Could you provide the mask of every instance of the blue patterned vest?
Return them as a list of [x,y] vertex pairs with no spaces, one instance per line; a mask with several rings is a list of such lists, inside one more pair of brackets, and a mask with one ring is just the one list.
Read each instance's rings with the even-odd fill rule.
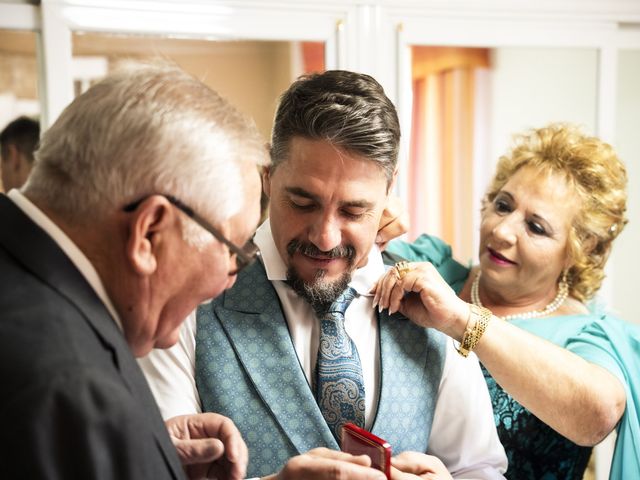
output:
[[[197,319],[195,378],[204,411],[216,412],[232,418],[249,447],[248,477],[255,477],[275,473],[293,456],[317,447],[339,448],[320,411],[295,351],[276,292],[267,278],[262,264],[258,261],[241,273],[233,287],[211,303],[198,307]],[[395,454],[407,450],[426,451],[445,357],[445,337],[435,330],[419,328],[399,315],[389,317],[384,310],[379,316],[381,368],[378,404],[372,431],[389,442]]]

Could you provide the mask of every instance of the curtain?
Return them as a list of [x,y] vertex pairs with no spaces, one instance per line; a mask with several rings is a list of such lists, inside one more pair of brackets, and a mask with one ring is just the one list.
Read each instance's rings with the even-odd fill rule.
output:
[[301,43],[303,61],[303,70],[305,74],[314,73],[319,73],[325,71],[324,53],[324,42],[312,42],[306,41]]
[[461,259],[470,259],[474,252],[474,210],[479,208],[474,197],[474,155],[477,155],[474,142],[476,130],[480,130],[486,135],[486,127],[478,117],[476,108],[483,99],[476,98],[484,92],[478,92],[478,85],[487,85],[476,81],[478,74],[489,67],[489,50],[477,48],[435,47],[416,46],[412,48],[413,105],[409,169],[409,211],[411,226],[409,234],[410,240],[425,232],[439,236],[453,247],[454,254]]

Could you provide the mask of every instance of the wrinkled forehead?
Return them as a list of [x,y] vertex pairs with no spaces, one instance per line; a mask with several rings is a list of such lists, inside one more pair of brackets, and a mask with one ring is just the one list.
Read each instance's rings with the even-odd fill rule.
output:
[[548,164],[537,165],[526,164],[515,170],[511,175],[506,178],[501,190],[508,189],[510,185],[519,184],[539,189],[552,188],[556,190],[561,189],[566,195],[573,196],[576,192],[576,185],[572,176],[566,170],[555,168]]
[[542,216],[551,221],[556,219],[562,223],[569,222],[581,210],[581,199],[574,186],[565,173],[544,168],[528,167],[519,170],[507,180],[500,191],[508,194],[513,197],[514,201],[529,212]]

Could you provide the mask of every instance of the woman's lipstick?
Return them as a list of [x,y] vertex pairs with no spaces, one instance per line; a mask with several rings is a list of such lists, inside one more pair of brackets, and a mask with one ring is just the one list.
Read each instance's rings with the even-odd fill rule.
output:
[[489,258],[495,263],[499,265],[516,265],[516,262],[514,262],[492,249],[488,247],[487,246],[487,250],[489,254]]

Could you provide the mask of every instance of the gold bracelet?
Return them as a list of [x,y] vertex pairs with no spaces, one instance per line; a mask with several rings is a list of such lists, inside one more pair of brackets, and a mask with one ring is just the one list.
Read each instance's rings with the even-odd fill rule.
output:
[[485,331],[488,324],[491,319],[492,315],[491,311],[485,308],[470,304],[470,316],[466,328],[459,346],[457,349],[458,353],[464,357],[467,357],[470,351],[474,349],[480,340]]

